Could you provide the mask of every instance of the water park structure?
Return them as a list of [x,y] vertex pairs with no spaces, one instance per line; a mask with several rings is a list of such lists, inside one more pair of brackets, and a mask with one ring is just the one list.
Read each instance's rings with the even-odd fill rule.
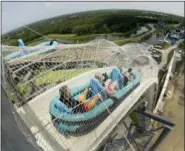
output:
[[[38,145],[45,151],[49,151],[68,150],[72,151],[109,150],[117,149],[122,150],[147,150],[150,148],[155,148],[162,138],[168,134],[175,124],[162,117],[158,116],[154,113],[157,107],[158,79],[159,66],[147,49],[143,45],[136,43],[125,45],[121,47],[112,42],[103,39],[81,44],[54,44],[50,46],[45,46],[41,45],[30,47],[25,47],[20,39],[20,47],[3,46],[3,66],[6,82],[11,87],[13,92],[11,95],[15,104],[17,111],[21,118],[30,130],[33,135],[28,137],[35,137]],[[73,101],[77,101],[85,90],[91,90],[90,96],[86,97],[84,102],[78,104],[71,108],[60,101],[61,96],[60,89],[64,86],[68,86]],[[112,95],[109,95],[105,85],[96,78],[97,73],[102,75],[107,75],[107,78],[117,83],[118,87],[114,90]],[[83,106],[88,105],[95,96],[100,98],[90,110],[75,110],[79,105]],[[130,67],[132,70],[132,78],[128,83],[124,84],[124,78]],[[161,131],[158,141],[154,141],[157,137],[155,131]],[[23,55],[24,50],[30,52]],[[50,41],[43,44],[50,45]]]

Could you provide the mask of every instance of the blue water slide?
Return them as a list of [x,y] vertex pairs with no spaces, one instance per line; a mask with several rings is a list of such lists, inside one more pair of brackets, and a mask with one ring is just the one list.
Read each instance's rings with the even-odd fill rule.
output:
[[29,56],[36,55],[48,52],[51,50],[55,49],[56,47],[59,43],[57,41],[51,40],[53,41],[48,41],[41,43],[37,45],[36,44],[36,48],[38,46],[47,46],[46,48],[42,48],[40,51],[38,48],[32,49],[34,50],[29,51],[25,45],[22,39],[19,39],[18,41],[18,45],[20,49],[19,51],[12,53],[5,57],[9,60],[17,59],[24,56]]
[[18,46],[21,47],[25,46],[23,41],[24,40],[20,39],[18,41]]

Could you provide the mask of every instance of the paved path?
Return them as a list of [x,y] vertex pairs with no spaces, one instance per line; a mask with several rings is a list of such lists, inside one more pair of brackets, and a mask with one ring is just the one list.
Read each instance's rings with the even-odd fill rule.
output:
[[172,46],[167,49],[163,50],[159,50],[162,54],[162,59],[160,65],[159,63],[159,68],[161,68],[167,63],[168,55],[171,50],[176,49],[181,42],[183,42],[183,39],[180,39],[179,42],[178,40],[176,44]]
[[163,68],[164,65],[168,63],[167,62],[169,52],[172,52],[170,51],[178,47],[176,46],[178,45],[175,45],[168,48],[169,49],[161,50],[159,48],[159,50],[162,54],[162,59],[160,64],[159,65],[160,70],[162,68]]
[[169,89],[174,91],[171,98],[165,100],[164,113],[163,113],[165,117],[169,118],[168,119],[173,121],[176,125],[173,130],[168,136],[162,143],[158,148],[156,151],[183,151],[184,149],[184,97],[183,91],[184,83],[184,78],[183,74],[179,77],[177,77],[178,80],[171,81],[169,84]]
[[163,41],[169,43],[169,44],[171,43],[167,40],[166,40],[169,34],[168,32],[166,35],[167,36],[165,36]]

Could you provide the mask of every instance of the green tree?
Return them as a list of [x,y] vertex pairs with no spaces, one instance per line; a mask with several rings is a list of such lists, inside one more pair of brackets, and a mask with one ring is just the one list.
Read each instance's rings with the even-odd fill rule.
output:
[[110,33],[111,30],[109,29],[107,24],[103,24],[102,28],[101,28],[100,32],[105,33]]

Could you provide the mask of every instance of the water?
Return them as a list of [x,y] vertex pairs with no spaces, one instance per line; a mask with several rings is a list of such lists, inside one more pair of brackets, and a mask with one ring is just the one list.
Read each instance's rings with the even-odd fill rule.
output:
[[163,35],[157,35],[155,32],[150,38],[142,42],[147,43],[151,45],[153,45],[158,44],[160,39],[162,39],[160,40],[164,39],[165,36]]
[[132,34],[131,37],[136,36],[148,31],[149,30],[145,27],[141,27],[136,33],[137,34]]

